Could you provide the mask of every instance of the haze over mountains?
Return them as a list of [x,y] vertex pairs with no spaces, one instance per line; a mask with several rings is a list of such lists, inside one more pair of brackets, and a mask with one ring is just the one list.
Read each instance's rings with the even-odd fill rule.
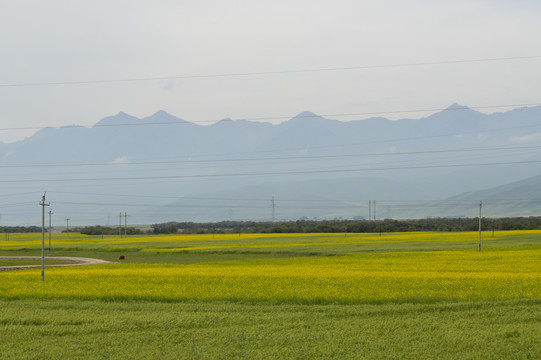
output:
[[72,224],[118,224],[120,213],[128,212],[129,223],[144,224],[169,221],[261,220],[312,218],[360,218],[369,216],[368,200],[377,200],[377,217],[476,216],[479,200],[486,201],[486,216],[525,215],[541,215],[541,176],[541,107],[528,107],[487,115],[454,103],[447,109],[421,119],[388,120],[380,117],[348,122],[326,119],[310,112],[304,112],[278,125],[261,122],[224,120],[211,125],[200,125],[180,119],[163,111],[141,120],[123,113],[103,119],[91,128],[79,127],[47,128],[22,141],[0,145],[0,210],[2,224],[37,224],[41,219],[38,204],[43,191],[47,191],[47,200],[51,202],[57,224],[69,218]]

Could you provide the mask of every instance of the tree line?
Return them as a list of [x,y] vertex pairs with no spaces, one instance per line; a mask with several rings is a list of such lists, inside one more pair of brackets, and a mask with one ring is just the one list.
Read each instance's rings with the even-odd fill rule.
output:
[[[431,218],[429,219],[399,220],[388,219],[382,220],[307,220],[268,222],[244,221],[226,221],[214,223],[179,222],[171,222],[152,225],[152,232],[156,234],[187,233],[189,234],[222,233],[339,233],[343,232],[358,233],[393,232],[432,231],[450,232],[467,231],[477,231],[479,226],[479,218]],[[482,218],[481,223],[483,230],[530,230],[541,229],[541,217],[510,217],[508,218]]]
[[41,232],[41,227],[35,226],[0,226],[0,233],[30,233]]
[[[478,230],[479,218],[429,218],[427,219],[399,220],[388,219],[382,220],[307,220],[266,222],[252,221],[226,221],[210,223],[184,222],[170,222],[153,224],[150,231],[144,231],[135,227],[130,227],[126,229],[128,235],[134,235],[146,233],[161,234],[173,234],[178,233],[193,234],[248,233],[365,233],[392,232],[434,231],[445,232],[474,231]],[[486,231],[493,230],[497,231],[504,230],[532,230],[541,229],[541,217],[533,216],[529,217],[482,218],[482,229]],[[119,235],[119,228],[98,225],[71,229],[71,231],[89,235]],[[0,233],[10,233],[41,232],[41,227],[33,226],[0,226]],[[122,228],[122,235],[126,230]]]

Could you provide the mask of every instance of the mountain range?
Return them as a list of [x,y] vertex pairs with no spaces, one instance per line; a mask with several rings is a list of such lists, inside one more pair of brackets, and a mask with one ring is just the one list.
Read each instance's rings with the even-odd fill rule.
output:
[[376,217],[476,216],[480,199],[486,202],[487,216],[516,216],[541,214],[538,192],[541,187],[541,107],[526,107],[487,115],[455,103],[448,108],[421,119],[389,120],[381,117],[350,121],[331,120],[307,111],[279,124],[258,121],[225,119],[209,126],[189,122],[162,111],[141,119],[122,113],[103,119],[91,127],[74,126],[42,129],[29,138],[13,143],[0,143],[0,220],[5,224],[34,224],[41,220],[37,203],[46,190],[57,224],[67,219],[74,224],[119,224],[121,214],[127,213],[130,222],[144,224],[169,221],[260,220],[314,218],[373,218],[372,200],[376,201]]

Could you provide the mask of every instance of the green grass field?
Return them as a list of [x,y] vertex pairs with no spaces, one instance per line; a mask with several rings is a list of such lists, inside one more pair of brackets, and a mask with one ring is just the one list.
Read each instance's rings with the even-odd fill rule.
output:
[[[45,282],[40,282],[40,269],[0,272],[0,359],[124,359],[243,358],[311,359],[315,358],[370,359],[541,359],[541,231],[483,233],[481,253],[477,251],[478,233],[317,234],[261,234],[153,236],[124,238],[55,234],[52,252],[57,256],[94,257],[118,262],[116,264],[46,269]],[[41,255],[41,242],[39,234],[12,234],[9,241],[0,241],[0,256]]]

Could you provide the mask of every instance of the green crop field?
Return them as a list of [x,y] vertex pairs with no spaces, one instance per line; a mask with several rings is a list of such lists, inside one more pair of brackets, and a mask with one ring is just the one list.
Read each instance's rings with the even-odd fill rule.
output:
[[[0,359],[57,359],[193,358],[208,359],[235,358],[446,359],[538,359],[541,355],[541,231],[503,231],[482,233],[482,252],[477,251],[478,233],[300,234],[181,235],[112,237],[54,234],[52,251],[55,256],[93,257],[116,262],[111,264],[46,269],[43,283],[38,269],[0,272]],[[9,241],[0,241],[0,256],[37,256],[41,254],[40,234],[12,234]]]

